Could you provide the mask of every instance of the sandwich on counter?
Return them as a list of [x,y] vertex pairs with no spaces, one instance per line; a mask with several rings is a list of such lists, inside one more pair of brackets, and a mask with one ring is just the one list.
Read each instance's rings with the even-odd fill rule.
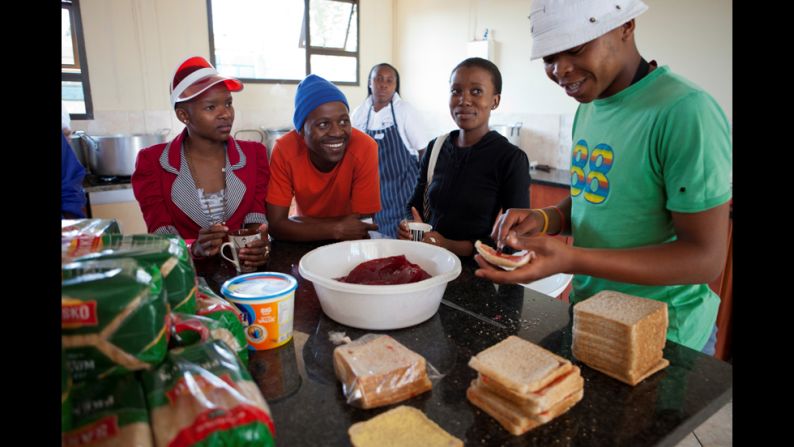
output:
[[469,366],[478,371],[478,376],[467,390],[467,397],[471,403],[487,413],[495,419],[509,432],[514,435],[520,435],[551,420],[567,411],[582,399],[584,382],[580,374],[580,370],[569,361],[535,344],[515,336],[510,336],[495,345],[488,348],[471,358]]

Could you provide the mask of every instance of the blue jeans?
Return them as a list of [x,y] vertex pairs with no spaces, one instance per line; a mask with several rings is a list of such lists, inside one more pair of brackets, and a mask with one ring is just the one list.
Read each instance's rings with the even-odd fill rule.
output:
[[712,332],[706,344],[701,352],[708,355],[714,356],[716,348],[717,335],[718,329],[717,325],[715,324]]

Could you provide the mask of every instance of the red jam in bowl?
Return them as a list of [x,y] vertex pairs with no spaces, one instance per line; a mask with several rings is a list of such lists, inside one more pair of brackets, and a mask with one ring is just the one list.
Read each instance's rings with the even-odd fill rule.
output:
[[404,255],[395,256],[375,259],[364,262],[358,265],[345,277],[337,278],[338,281],[357,284],[376,285],[387,285],[404,284],[418,282],[432,277],[419,266],[408,261]]

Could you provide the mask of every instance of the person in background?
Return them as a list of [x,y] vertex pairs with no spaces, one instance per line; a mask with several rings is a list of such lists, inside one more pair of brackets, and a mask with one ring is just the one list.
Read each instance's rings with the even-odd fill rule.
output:
[[[267,207],[272,235],[279,239],[301,241],[364,239],[368,237],[368,231],[378,230],[378,226],[364,221],[381,210],[378,169],[378,151],[376,142],[366,134],[352,127],[344,94],[332,83],[316,75],[308,75],[297,87],[293,119],[294,129],[276,141],[271,156],[272,173],[267,198]],[[294,196],[298,215],[289,217],[289,209]]]
[[[62,169],[62,181],[61,185],[62,201],[62,218],[67,219],[86,218],[85,213],[83,209],[86,203],[86,194],[82,186],[86,171],[77,158],[67,140],[65,135],[62,132],[62,159],[61,163]],[[64,129],[69,129],[67,125]]]
[[[669,314],[668,339],[713,356],[719,298],[706,284],[719,275],[726,258],[730,197],[731,146],[728,120],[716,101],[706,91],[654,61],[648,62],[640,55],[635,42],[636,17],[648,9],[640,0],[617,3],[604,0],[534,0],[530,17],[533,41],[532,59],[542,58],[548,77],[579,103],[574,122],[570,196],[556,206],[545,209],[509,209],[492,232],[499,245],[534,251],[539,256],[527,265],[510,272],[500,271],[477,257],[481,268],[475,274],[502,283],[525,283],[561,272],[574,273],[573,290],[569,298],[573,305],[603,290],[614,290],[667,303]],[[541,234],[573,234],[574,246],[569,246],[554,238],[533,236]]]
[[[528,157],[523,151],[497,132],[489,129],[490,112],[499,106],[502,88],[502,79],[498,67],[490,61],[480,58],[469,58],[458,64],[451,73],[449,107],[450,113],[459,129],[450,133],[441,146],[427,194],[427,207],[425,201],[428,166],[434,150],[435,140],[430,141],[422,161],[421,172],[412,197],[407,207],[416,221],[427,221],[434,229],[424,234],[423,241],[446,248],[459,256],[472,256],[474,242],[479,239],[489,243],[491,230],[500,211],[515,207],[528,207],[530,178]],[[411,239],[406,222],[401,222],[398,231],[399,239]]]
[[424,150],[424,143],[432,137],[425,130],[418,112],[408,103],[401,98],[399,92],[400,84],[398,71],[388,63],[381,63],[372,67],[369,74],[368,95],[364,102],[352,112],[352,126],[365,132],[377,142],[378,150],[381,202],[382,210],[375,215],[375,222],[378,226],[380,233],[392,238],[396,237],[398,223],[406,217],[406,205],[412,194],[417,181],[419,170],[419,160]]
[[252,242],[238,252],[241,263],[255,268],[265,264],[269,255],[270,248],[264,202],[270,174],[265,145],[256,142],[237,140],[230,136],[234,115],[231,92],[242,91],[243,85],[239,80],[221,75],[203,57],[190,57],[178,65],[170,84],[171,104],[178,119],[185,124],[184,130],[171,141],[146,148],[139,152],[131,182],[135,196],[139,203],[149,232],[157,234],[177,234],[191,244],[191,252],[194,257],[216,256],[229,231],[244,228],[256,228],[261,234],[261,239]]

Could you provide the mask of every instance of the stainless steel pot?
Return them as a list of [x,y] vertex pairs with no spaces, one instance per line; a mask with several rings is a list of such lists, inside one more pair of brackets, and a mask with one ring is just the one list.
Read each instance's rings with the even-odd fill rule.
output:
[[512,126],[508,125],[490,125],[491,130],[495,130],[507,138],[510,143],[516,146],[520,147],[520,131],[523,125],[523,122],[518,122]]
[[275,143],[275,141],[279,138],[288,133],[293,129],[289,128],[269,128],[261,127],[262,131],[264,131],[267,136],[266,143],[268,154],[269,159]]
[[81,135],[84,133],[81,131],[76,131],[71,134],[69,138],[69,142],[70,146],[76,157],[82,166],[88,170],[89,168],[86,158],[84,144],[83,146]]
[[96,136],[90,136],[86,134],[81,134],[81,138],[84,144],[87,161],[93,174],[101,176],[131,176],[134,170],[137,154],[142,149],[165,141],[170,129],[162,129],[156,134],[120,134]]

